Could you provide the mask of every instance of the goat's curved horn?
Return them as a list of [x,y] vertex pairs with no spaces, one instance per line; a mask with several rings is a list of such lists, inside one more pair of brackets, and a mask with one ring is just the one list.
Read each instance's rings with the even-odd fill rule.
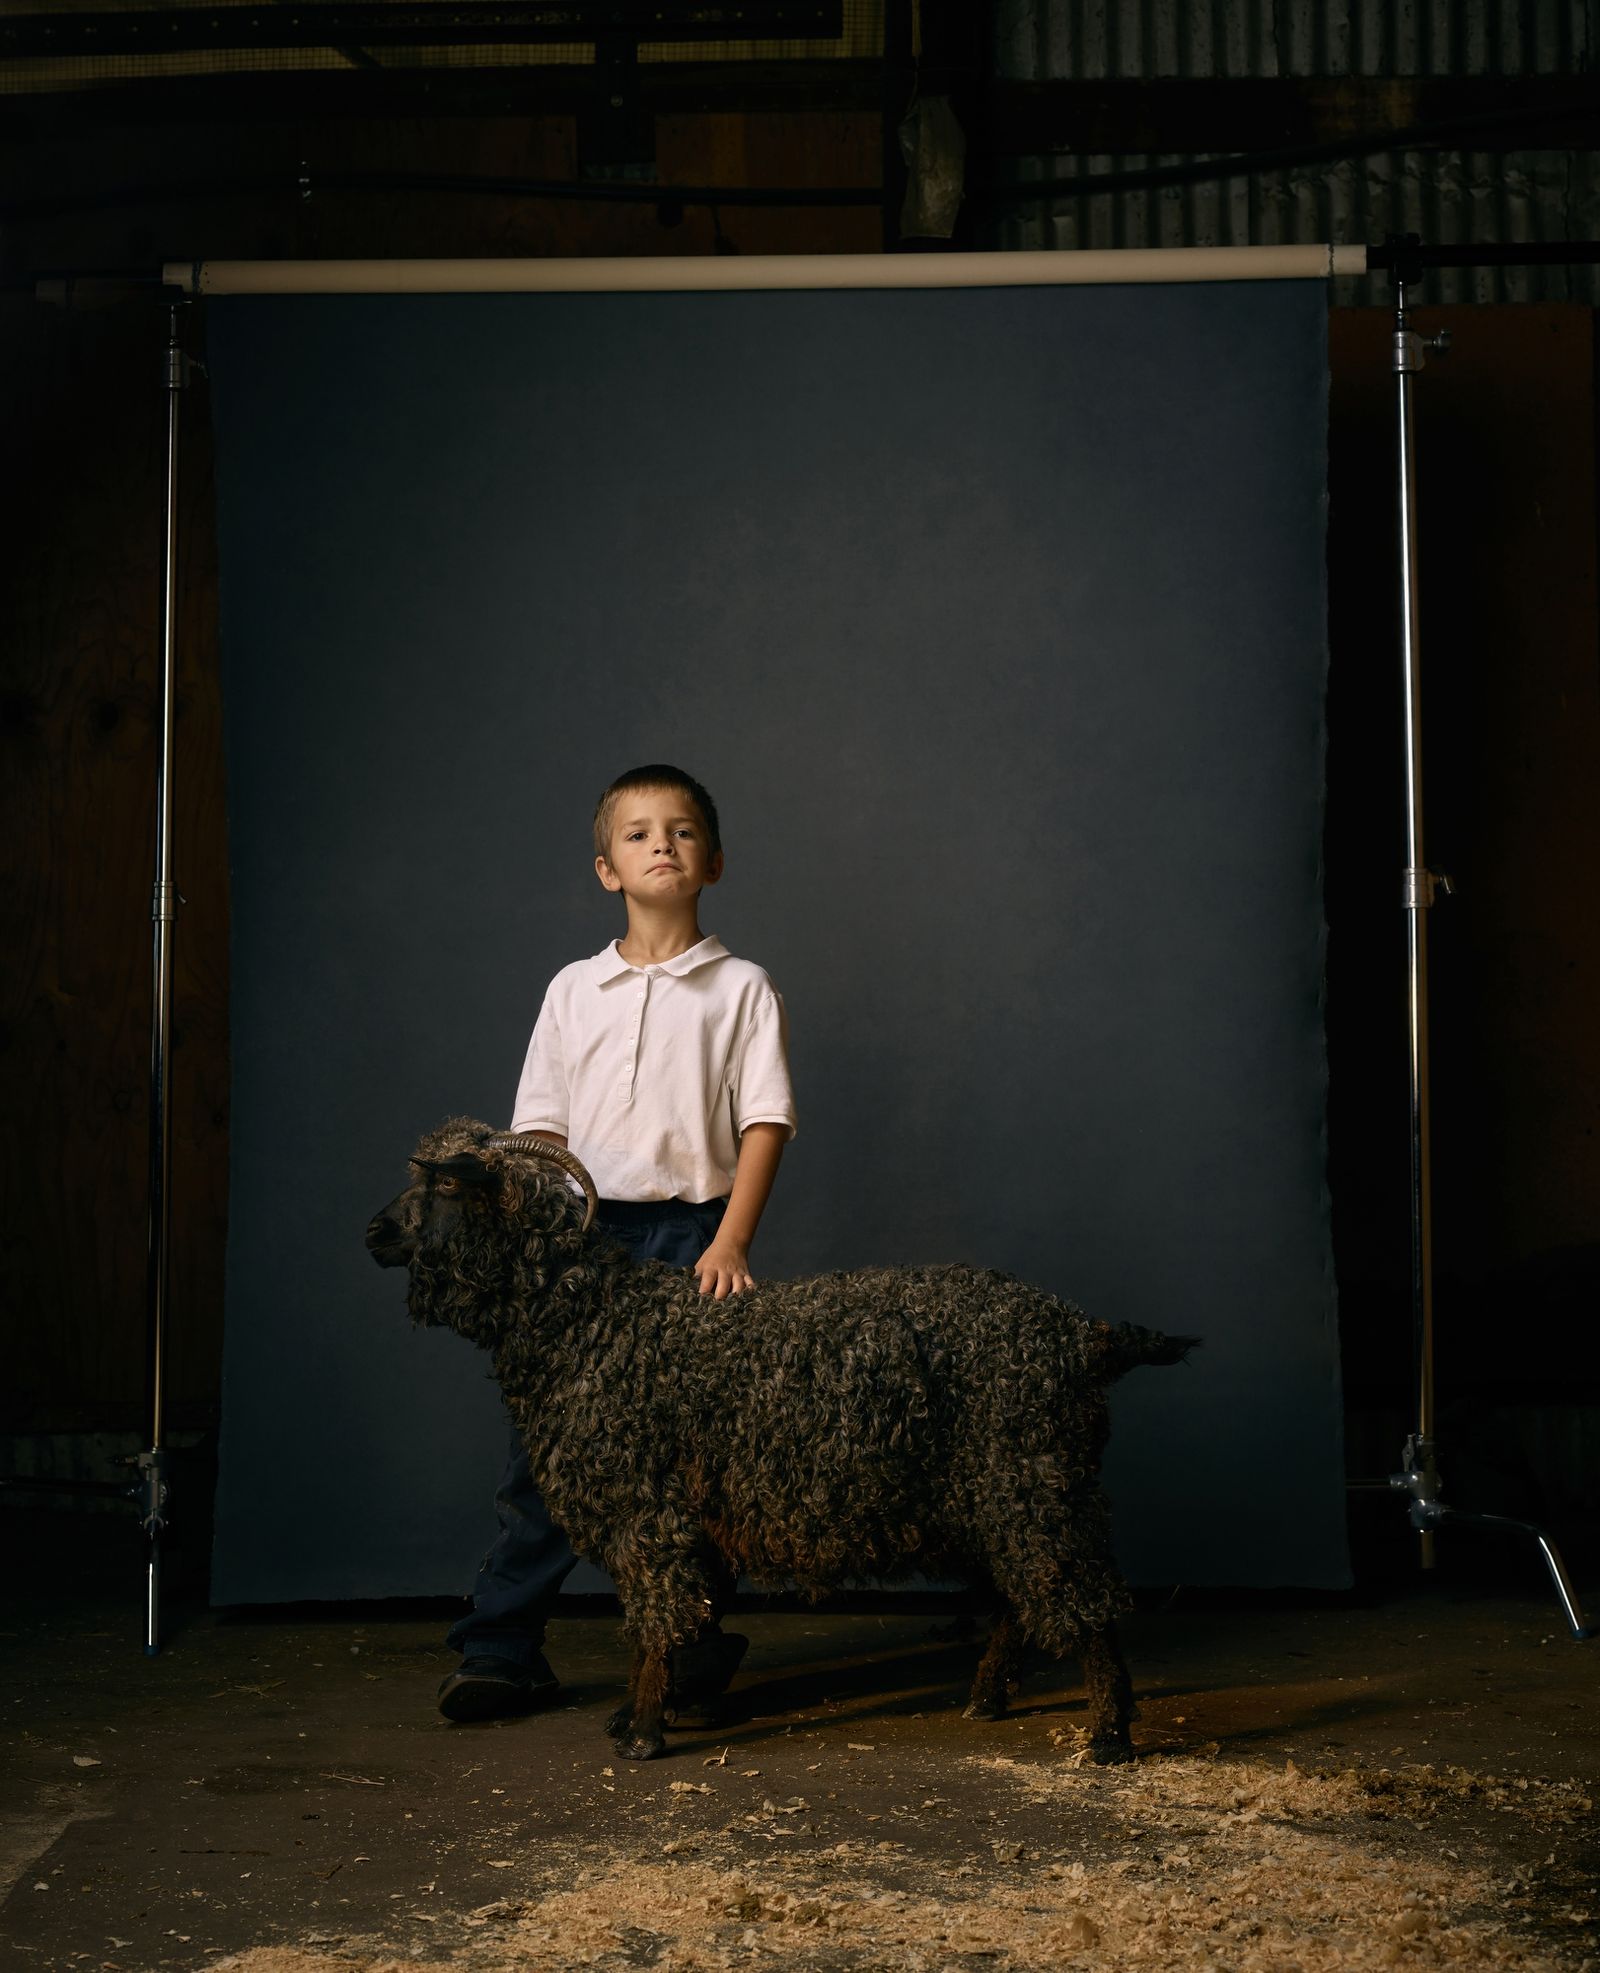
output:
[[496,1133],[487,1140],[487,1148],[513,1152],[556,1165],[578,1181],[582,1188],[587,1202],[583,1231],[587,1231],[594,1220],[598,1206],[598,1195],[592,1178],[579,1160],[566,1147],[556,1144],[536,1133]]

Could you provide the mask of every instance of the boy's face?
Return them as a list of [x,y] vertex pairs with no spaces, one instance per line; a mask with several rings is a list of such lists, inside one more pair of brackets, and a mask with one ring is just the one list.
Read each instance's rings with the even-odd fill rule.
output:
[[645,904],[692,900],[704,886],[717,882],[723,868],[722,854],[710,851],[707,828],[697,806],[684,790],[669,787],[626,791],[618,800],[611,822],[610,856],[596,858],[596,872],[605,888]]

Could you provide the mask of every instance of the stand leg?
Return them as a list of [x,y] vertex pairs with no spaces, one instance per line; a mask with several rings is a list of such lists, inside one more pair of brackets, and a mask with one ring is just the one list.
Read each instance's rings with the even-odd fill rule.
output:
[[162,1544],[166,1524],[165,1509],[167,1494],[164,1450],[157,1447],[138,1456],[137,1463],[141,1477],[140,1486],[135,1490],[142,1502],[142,1526],[147,1539],[145,1653],[148,1657],[158,1655],[160,1647],[160,1600]]
[[1406,1445],[1404,1469],[1391,1477],[1391,1486],[1411,1495],[1410,1522],[1424,1539],[1432,1540],[1434,1530],[1445,1524],[1469,1525],[1527,1536],[1537,1542],[1574,1639],[1585,1642],[1600,1633],[1600,1627],[1588,1625],[1574,1587],[1555,1543],[1536,1524],[1515,1518],[1449,1507],[1440,1497],[1441,1484],[1432,1444],[1413,1437]]

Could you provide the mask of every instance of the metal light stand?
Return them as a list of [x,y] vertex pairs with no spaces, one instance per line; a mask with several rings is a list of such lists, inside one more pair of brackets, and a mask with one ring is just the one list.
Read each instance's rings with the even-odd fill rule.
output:
[[1421,1565],[1428,1570],[1436,1564],[1434,1530],[1449,1522],[1527,1534],[1538,1543],[1575,1639],[1593,1637],[1555,1544],[1534,1524],[1508,1517],[1462,1510],[1444,1504],[1435,1453],[1435,1410],[1428,1042],[1427,914],[1439,889],[1450,892],[1450,880],[1426,867],[1423,856],[1417,499],[1413,390],[1429,350],[1446,352],[1448,333],[1426,340],[1409,325],[1406,289],[1421,278],[1424,254],[1415,236],[1387,243],[1397,308],[1392,345],[1398,441],[1401,636],[1405,697],[1406,779],[1406,851],[1404,902],[1407,916],[1411,1139],[1412,1296],[1417,1427],[1404,1444],[1401,1471],[1391,1476],[1390,1485],[1409,1496],[1409,1520],[1421,1539]]
[[171,306],[163,366],[167,406],[164,579],[161,612],[162,710],[157,769],[156,866],[153,896],[153,985],[150,1102],[148,1300],[150,1444],[135,1460],[140,1480],[134,1489],[147,1542],[145,1654],[159,1652],[162,1541],[166,1529],[168,1492],[164,1413],[167,1325],[170,1284],[172,1140],[171,1111],[171,1027],[173,988],[173,951],[179,895],[172,871],[172,771],[176,692],[176,628],[178,604],[178,461],[180,398],[188,379],[189,362],[179,342],[179,306]]

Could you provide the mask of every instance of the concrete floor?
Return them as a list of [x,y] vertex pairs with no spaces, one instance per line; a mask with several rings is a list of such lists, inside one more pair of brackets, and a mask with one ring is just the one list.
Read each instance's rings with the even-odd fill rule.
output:
[[975,1650],[938,1611],[739,1612],[752,1646],[723,1727],[674,1734],[668,1758],[639,1767],[616,1759],[600,1725],[621,1690],[626,1657],[613,1616],[562,1617],[549,1646],[567,1691],[554,1710],[497,1726],[450,1727],[433,1712],[433,1687],[448,1666],[442,1609],[225,1616],[187,1607],[158,1659],[140,1654],[136,1531],[113,1522],[68,1560],[65,1516],[7,1517],[32,1537],[3,1629],[0,1967],[125,1969],[231,1964],[260,1973],[391,1966],[711,1968],[771,1962],[823,1969],[1102,1966],[1571,1968],[1600,1963],[1596,1787],[1600,1782],[1600,1643],[1573,1643],[1539,1580],[1406,1582],[1358,1599],[1176,1598],[1139,1609],[1124,1631],[1141,1706],[1136,1768],[1103,1772],[1083,1763],[1075,1667],[1040,1667],[1005,1722],[983,1726],[960,1717]]

